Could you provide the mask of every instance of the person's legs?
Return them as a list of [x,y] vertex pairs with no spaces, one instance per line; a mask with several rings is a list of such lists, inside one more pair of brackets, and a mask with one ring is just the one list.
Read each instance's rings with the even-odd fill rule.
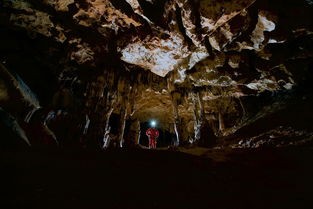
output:
[[149,149],[153,148],[152,147],[152,140],[153,139],[149,138]]
[[156,140],[154,139],[152,139],[152,148],[155,149],[156,147]]

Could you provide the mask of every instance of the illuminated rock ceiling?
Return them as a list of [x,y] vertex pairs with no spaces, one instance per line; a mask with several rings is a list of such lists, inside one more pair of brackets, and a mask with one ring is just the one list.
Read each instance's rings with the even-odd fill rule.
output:
[[[286,107],[289,102],[297,97],[297,89],[309,82],[312,74],[313,42],[313,9],[311,1],[255,0],[235,0],[229,1],[207,0],[46,0],[42,1],[28,0],[3,0],[0,4],[0,24],[1,28],[0,57],[2,61],[0,83],[0,102],[1,110],[20,122],[28,115],[31,119],[33,110],[42,107],[41,117],[47,118],[49,111],[56,112],[60,110],[66,125],[80,138],[87,140],[98,140],[107,137],[121,141],[133,140],[131,132],[138,133],[137,123],[143,123],[153,118],[159,120],[159,128],[176,134],[177,141],[191,143],[201,141],[205,144],[210,144],[203,134],[207,128],[216,136],[229,136],[257,121]],[[61,141],[68,136],[61,131],[56,122],[58,115],[47,119],[44,125],[45,133]],[[13,99],[24,102],[12,106]]]

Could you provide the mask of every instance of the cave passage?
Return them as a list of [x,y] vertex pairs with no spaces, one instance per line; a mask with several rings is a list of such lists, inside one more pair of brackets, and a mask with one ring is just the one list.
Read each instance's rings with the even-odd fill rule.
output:
[[[313,0],[43,0],[0,0],[0,208],[47,209],[79,208],[92,209],[102,208],[197,209],[217,208],[258,209],[271,208],[280,209],[312,209],[313,169]],[[158,132],[151,128],[153,118]],[[147,133],[152,140],[157,136],[156,150],[154,140],[149,141]]]
[[[155,127],[159,132],[159,136],[157,139],[157,148],[163,148],[168,147],[173,145],[173,140],[175,136],[174,134],[169,132],[169,131],[162,129],[157,126]],[[142,145],[146,147],[148,147],[149,143],[149,140],[146,134],[146,132],[151,126],[151,122],[149,121],[145,122],[140,123],[140,130],[141,128],[140,137],[140,142],[139,140],[140,145]]]

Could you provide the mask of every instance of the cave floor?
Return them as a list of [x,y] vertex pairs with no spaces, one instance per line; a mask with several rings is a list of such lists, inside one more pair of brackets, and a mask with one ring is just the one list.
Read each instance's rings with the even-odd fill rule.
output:
[[1,176],[1,197],[0,208],[19,208],[23,209],[32,208],[52,208],[56,209],[67,208],[84,208],[88,209],[97,208],[145,208],[149,209],[158,208],[188,208],[192,209],[201,208],[251,208],[292,208],[296,209],[305,208],[313,208],[313,149],[307,148],[285,148],[283,149],[242,150],[187,150],[177,151],[155,150],[112,150],[104,152],[80,150],[34,151],[11,151],[1,152],[0,164]]

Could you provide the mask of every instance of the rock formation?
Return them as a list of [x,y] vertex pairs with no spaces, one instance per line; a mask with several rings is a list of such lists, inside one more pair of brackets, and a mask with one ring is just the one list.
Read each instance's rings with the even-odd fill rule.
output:
[[[118,146],[135,146],[142,131],[140,125],[153,118],[158,121],[158,128],[173,135],[171,144],[175,146],[188,144],[249,147],[248,142],[262,140],[258,132],[271,133],[283,132],[295,137],[285,145],[295,144],[299,137],[309,143],[312,139],[312,105],[313,27],[313,7],[311,1],[249,0],[220,1],[214,0],[46,0],[42,1],[28,0],[3,0],[0,4],[0,60],[0,95],[1,129],[16,133],[16,138],[22,138],[28,144],[49,144],[56,140],[63,146],[82,146],[104,148],[114,144]],[[15,124],[5,122],[10,118]],[[298,117],[302,117],[297,122],[293,119]],[[279,120],[266,121],[277,117]],[[281,116],[290,113],[286,118]],[[261,146],[267,143],[257,143]]]

